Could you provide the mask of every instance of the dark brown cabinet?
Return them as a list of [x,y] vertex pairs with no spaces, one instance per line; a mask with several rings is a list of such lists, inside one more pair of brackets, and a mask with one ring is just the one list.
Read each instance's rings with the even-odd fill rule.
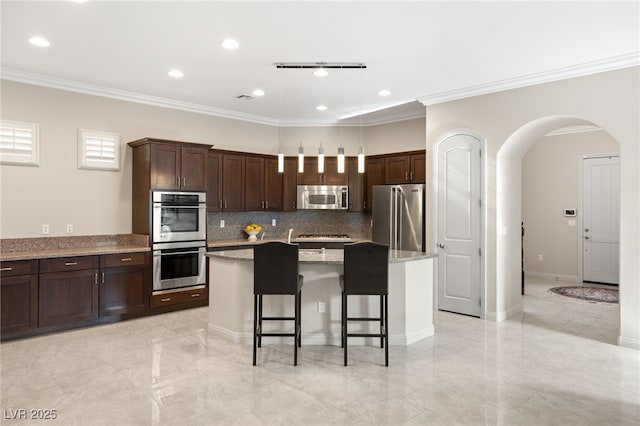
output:
[[164,292],[165,293],[155,294],[151,296],[151,308],[159,308],[201,301],[205,303],[208,299],[208,286],[198,286],[188,290]]
[[297,207],[296,205],[297,201],[297,181],[298,177],[297,166],[297,157],[288,157],[284,159],[283,184],[283,211],[296,211]]
[[417,152],[413,153],[408,153],[400,155],[389,155],[385,157],[385,184],[421,183],[425,183],[426,161],[426,157],[424,152]]
[[372,205],[372,187],[376,185],[381,185],[385,184],[385,157],[370,157],[365,159],[365,188],[364,195],[363,210],[370,212]]
[[298,185],[347,185],[347,166],[345,161],[345,173],[339,173],[337,169],[337,157],[325,157],[324,162],[324,173],[318,173],[318,162],[317,157],[305,157],[304,162],[304,172],[298,174]]
[[26,332],[38,326],[38,260],[23,260],[21,261],[0,262],[0,332],[2,339],[8,338],[18,334]]
[[99,313],[100,317],[115,315],[122,315],[143,313],[149,310],[151,289],[151,272],[150,253],[146,252],[105,255],[100,256],[100,264]]
[[246,211],[270,210],[275,211],[282,210],[283,179],[282,174],[277,172],[277,159],[268,157],[250,156],[246,156],[245,161],[245,207]]
[[38,323],[40,327],[59,325],[68,325],[96,319],[98,315],[98,302],[99,298],[98,291],[99,257],[95,256],[76,257],[45,259],[40,260],[39,291],[39,318]]
[[355,211],[353,212],[363,211],[364,207],[364,173],[358,173],[358,161],[357,157],[348,157],[346,160],[346,167],[348,179],[349,195],[349,211]]
[[207,211],[245,211],[245,156],[241,155],[226,153],[219,151],[211,151],[208,156],[207,204]]

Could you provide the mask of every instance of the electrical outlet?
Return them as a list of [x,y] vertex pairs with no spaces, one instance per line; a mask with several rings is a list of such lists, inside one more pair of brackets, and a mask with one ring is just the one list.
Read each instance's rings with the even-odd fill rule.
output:
[[276,224],[276,219],[274,219],[276,218],[272,219],[272,226],[274,226],[275,228]]
[[541,254],[538,255],[538,260],[541,262],[543,262],[543,255]]
[[324,302],[318,302],[318,312],[321,313],[325,313],[326,311],[326,303]]
[[73,233],[73,224],[67,224],[66,227],[66,232],[69,233]]
[[220,220],[220,228],[224,228],[225,226],[225,222],[224,220]]
[[43,224],[42,227],[42,234],[48,234],[50,233],[50,229],[49,224]]

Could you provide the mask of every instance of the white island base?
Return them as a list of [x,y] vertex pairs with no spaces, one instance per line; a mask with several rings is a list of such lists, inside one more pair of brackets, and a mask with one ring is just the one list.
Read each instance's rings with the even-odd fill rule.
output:
[[[209,253],[209,331],[233,342],[243,344],[252,344],[253,328],[253,250],[232,250]],[[429,255],[419,254],[409,255],[410,252],[396,252],[389,263],[389,344],[406,346],[433,335],[433,258]],[[340,346],[341,326],[341,303],[339,277],[343,272],[342,250],[327,250],[321,253],[301,253],[299,272],[305,277],[302,292],[302,345],[331,345]],[[379,296],[349,296],[349,317],[377,316],[379,312]],[[263,297],[264,314],[270,316],[293,316],[293,296],[272,295]],[[377,322],[349,323],[349,332],[378,332],[379,326]],[[264,330],[292,330],[292,322],[269,322],[262,323]],[[369,338],[350,338],[349,345],[378,344],[379,339]],[[264,340],[262,344],[277,343],[292,343],[292,339],[271,337]]]

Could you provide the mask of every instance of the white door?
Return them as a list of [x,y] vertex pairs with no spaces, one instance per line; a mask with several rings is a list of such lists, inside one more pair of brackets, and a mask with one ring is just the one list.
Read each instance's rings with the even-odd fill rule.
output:
[[456,134],[443,140],[437,147],[438,171],[438,191],[437,206],[438,226],[436,239],[438,247],[437,264],[438,298],[438,309],[480,317],[481,307],[481,257],[480,253],[481,241],[481,179],[480,140],[468,134]]
[[619,217],[620,191],[619,156],[598,158],[583,158],[583,236],[583,281],[618,284],[619,280]]

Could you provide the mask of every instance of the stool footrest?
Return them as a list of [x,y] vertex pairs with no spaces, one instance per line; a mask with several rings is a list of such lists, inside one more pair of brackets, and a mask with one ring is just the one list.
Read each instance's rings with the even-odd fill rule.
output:
[[350,317],[346,319],[349,321],[379,321],[382,319],[378,317],[377,318],[373,317],[372,317]]
[[281,320],[279,321],[286,320],[295,320],[295,317],[264,317],[260,318],[264,321],[265,320]]
[[258,335],[262,337],[268,337],[266,336],[277,337],[293,337],[297,336],[297,333],[286,333],[282,332],[282,333],[275,332],[272,332],[268,333],[259,333]]
[[347,337],[385,337],[385,334],[383,333],[364,333],[360,334],[356,333],[356,334],[349,333],[348,332]]

